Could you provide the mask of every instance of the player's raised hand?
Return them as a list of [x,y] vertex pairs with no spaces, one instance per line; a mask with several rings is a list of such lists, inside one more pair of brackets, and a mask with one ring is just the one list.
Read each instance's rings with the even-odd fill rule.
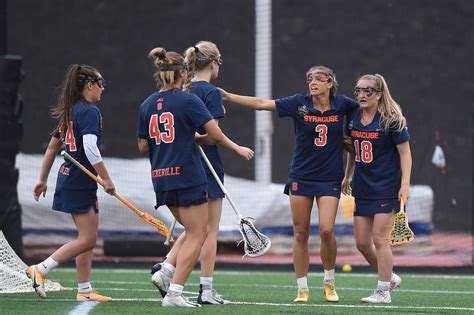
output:
[[40,181],[34,186],[33,193],[34,199],[38,202],[41,195],[42,194],[44,198],[45,197],[47,189],[47,185],[46,182],[42,182]]
[[254,156],[254,152],[252,149],[245,147],[241,146],[237,146],[239,147],[235,150],[235,152],[246,160],[251,160]]

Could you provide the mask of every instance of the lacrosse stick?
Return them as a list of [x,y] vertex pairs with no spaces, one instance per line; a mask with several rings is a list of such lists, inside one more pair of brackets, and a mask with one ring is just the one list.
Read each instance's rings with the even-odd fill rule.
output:
[[393,215],[393,221],[391,230],[388,238],[390,242],[390,244],[394,246],[408,243],[414,240],[415,236],[408,224],[408,218],[404,210],[404,203],[401,199],[400,206],[400,211]]
[[174,218],[170,227],[168,235],[165,240],[164,245],[170,245],[170,243],[172,240],[172,234],[174,230],[177,220]]
[[[119,194],[115,191],[114,196],[139,216],[143,220],[147,223],[154,226],[158,231],[158,233],[168,238],[169,233],[168,229],[165,224],[161,221],[148,214],[141,211]],[[96,176],[76,160],[66,152],[62,150],[61,155],[63,156],[71,162],[85,173],[95,181],[102,186],[104,186],[104,181]]]
[[237,208],[232,199],[229,195],[227,191],[201,147],[197,146],[202,156],[213,175],[218,184],[225,195],[232,208],[239,219],[239,229],[242,236],[243,237],[245,254],[244,256],[255,257],[262,256],[270,249],[271,243],[270,239],[266,236],[258,231],[254,226],[252,222],[249,221],[249,219],[254,219],[249,217],[243,217]]

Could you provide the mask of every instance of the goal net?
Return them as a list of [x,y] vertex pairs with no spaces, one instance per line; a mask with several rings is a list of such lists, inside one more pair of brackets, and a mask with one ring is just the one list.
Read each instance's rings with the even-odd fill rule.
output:
[[[0,293],[13,293],[30,292],[34,291],[31,281],[27,276],[25,272],[28,266],[18,257],[8,243],[2,231],[0,231]],[[47,280],[45,286],[46,291],[59,291],[65,289],[59,283]]]

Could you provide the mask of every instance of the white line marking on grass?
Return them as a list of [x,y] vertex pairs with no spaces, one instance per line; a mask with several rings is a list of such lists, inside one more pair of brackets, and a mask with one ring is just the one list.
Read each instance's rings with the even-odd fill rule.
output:
[[[439,279],[470,279],[474,280],[474,275],[444,274],[425,274],[401,273],[402,278],[416,278]],[[221,271],[215,271],[214,274],[219,275],[243,275],[252,276],[269,275],[294,274],[291,270],[278,272],[276,271],[236,271],[229,271],[223,270]],[[95,268],[96,272],[105,271],[109,273],[130,274],[144,273],[149,275],[149,269],[123,269]],[[338,272],[336,277],[350,277],[371,278],[375,278],[378,276],[374,273],[344,273]],[[77,271],[72,268],[59,268],[54,270],[57,272],[74,273]],[[321,272],[312,272],[307,275],[310,276],[322,276],[325,274]],[[193,271],[192,274],[199,274],[199,271]]]
[[474,311],[474,308],[452,307],[443,307],[435,306],[437,307],[421,306],[405,306],[383,305],[367,305],[333,304],[285,304],[273,303],[251,302],[236,302],[232,301],[230,304],[248,305],[267,306],[274,306],[297,307],[323,307],[346,308],[362,308],[385,309],[409,309],[432,310],[451,310]]
[[99,304],[99,302],[82,302],[77,306],[72,310],[72,311],[67,314],[69,315],[87,315],[93,308]]

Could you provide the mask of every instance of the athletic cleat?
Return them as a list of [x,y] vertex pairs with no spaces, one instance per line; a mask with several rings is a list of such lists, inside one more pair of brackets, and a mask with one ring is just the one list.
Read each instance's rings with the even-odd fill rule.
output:
[[32,285],[34,289],[42,299],[47,297],[44,284],[46,280],[46,276],[40,272],[37,266],[33,265],[28,267],[26,271],[26,275],[32,280]]
[[162,306],[165,307],[201,307],[201,305],[190,301],[182,295],[172,296],[168,294],[163,298],[162,302]]
[[391,303],[391,299],[390,292],[388,291],[379,290],[375,290],[373,294],[371,296],[367,297],[361,299],[362,302],[367,303]]
[[325,297],[328,302],[337,302],[339,301],[339,297],[336,291],[335,285],[334,282],[327,282],[325,283],[324,284],[324,293]]
[[392,277],[390,282],[389,291],[390,292],[391,292],[395,289],[399,287],[402,281],[402,280],[399,276],[394,273],[393,272]]
[[302,288],[297,291],[297,296],[294,300],[295,303],[299,303],[304,304],[308,303],[309,299],[309,290],[306,288]]
[[166,296],[172,278],[164,274],[163,269],[154,274],[151,279],[153,284],[157,287],[160,293],[163,298]]
[[94,290],[91,290],[93,291],[79,293],[77,294],[76,299],[78,302],[87,302],[91,301],[96,302],[107,302],[112,300],[112,298],[98,294],[98,292]]
[[202,289],[202,285],[200,285],[199,296],[198,295],[197,303],[202,305],[209,304],[215,305],[222,304],[230,304],[231,302],[227,300],[225,300],[219,295],[215,289],[205,290]]

